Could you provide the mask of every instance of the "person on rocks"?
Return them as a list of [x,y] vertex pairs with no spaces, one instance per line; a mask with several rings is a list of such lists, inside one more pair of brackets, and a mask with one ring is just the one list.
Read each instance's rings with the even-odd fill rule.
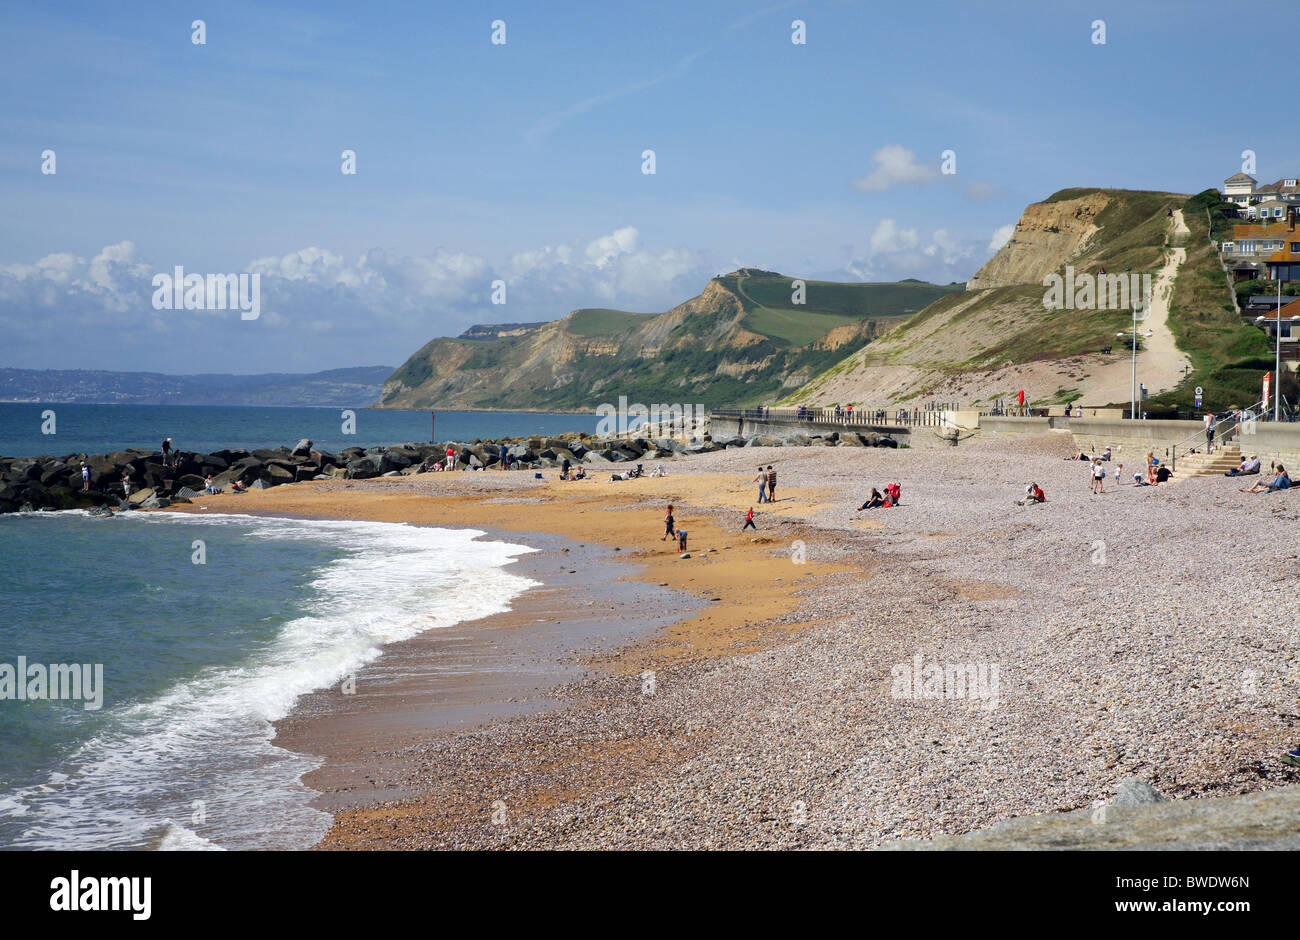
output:
[[665,520],[665,534],[661,537],[661,541],[668,539],[670,537],[674,537],[676,533],[673,512],[673,504],[668,504]]
[[744,524],[742,527],[742,532],[748,529],[756,529],[756,526],[754,522],[754,510],[752,506],[748,510]]
[[123,474],[122,480],[122,484],[125,498],[129,499],[131,492],[131,479],[130,472],[128,471]]
[[81,467],[81,477],[83,485],[83,491],[89,491],[90,487],[90,469],[88,463],[82,460]]
[[216,495],[219,491],[215,483],[214,477],[210,472],[205,479],[205,492],[210,495]]
[[161,447],[162,461],[165,468],[171,466],[171,459],[172,445],[171,438],[166,438],[162,443]]

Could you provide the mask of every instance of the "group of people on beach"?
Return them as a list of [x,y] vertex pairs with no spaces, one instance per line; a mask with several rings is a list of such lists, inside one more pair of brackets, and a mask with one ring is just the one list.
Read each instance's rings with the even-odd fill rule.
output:
[[758,503],[775,502],[775,492],[777,481],[777,474],[772,465],[759,465],[758,474],[750,483],[758,483]]
[[870,496],[855,511],[878,508],[891,508],[899,505],[901,497],[901,486],[895,482],[886,485],[883,493],[873,486]]
[[674,512],[674,505],[668,504],[665,518],[665,532],[660,541],[672,538],[677,540],[679,553],[685,553],[687,549],[687,542],[688,534],[686,530],[678,528],[675,523]]

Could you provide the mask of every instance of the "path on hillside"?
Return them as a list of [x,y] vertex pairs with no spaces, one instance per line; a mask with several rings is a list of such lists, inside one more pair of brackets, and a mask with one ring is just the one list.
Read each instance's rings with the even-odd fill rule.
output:
[[[1186,247],[1178,246],[1170,249],[1164,264],[1154,278],[1150,305],[1145,318],[1138,321],[1140,331],[1151,330],[1152,336],[1144,339],[1137,357],[1137,381],[1147,386],[1150,396],[1174,387],[1182,380],[1184,366],[1190,366],[1189,356],[1177,349],[1173,333],[1168,324],[1169,308],[1177,275],[1186,258]],[[1084,401],[1097,403],[1130,401],[1132,391],[1132,365],[1127,354],[1093,373],[1084,386]],[[1171,240],[1190,235],[1181,210],[1174,210],[1171,227]],[[1123,348],[1122,341],[1117,339],[1116,346]]]

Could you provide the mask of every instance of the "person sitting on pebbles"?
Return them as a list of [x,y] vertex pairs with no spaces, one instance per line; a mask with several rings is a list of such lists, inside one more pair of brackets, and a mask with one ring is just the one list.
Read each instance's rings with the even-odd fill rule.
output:
[[1272,483],[1265,483],[1258,481],[1249,488],[1241,491],[1248,493],[1270,492],[1289,489],[1292,485],[1289,476],[1283,465],[1279,464],[1275,467],[1277,474]]
[[881,508],[884,503],[884,498],[880,492],[873,486],[869,497],[856,511],[861,511],[867,509]]
[[1016,505],[1042,504],[1046,501],[1044,492],[1035,481],[1027,486],[1026,491],[1026,495],[1021,499],[1016,501]]

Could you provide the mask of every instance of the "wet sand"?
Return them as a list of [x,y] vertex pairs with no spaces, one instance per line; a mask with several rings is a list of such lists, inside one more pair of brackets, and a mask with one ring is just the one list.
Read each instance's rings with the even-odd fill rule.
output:
[[[413,756],[432,742],[452,742],[472,729],[572,704],[572,688],[596,676],[623,675],[638,683],[643,672],[755,650],[793,637],[810,623],[773,623],[797,608],[795,592],[846,567],[822,562],[791,564],[800,528],[794,507],[807,511],[809,494],[785,494],[774,506],[757,506],[763,530],[739,532],[752,490],[732,474],[693,474],[624,482],[535,480],[531,473],[486,472],[298,484],[242,494],[198,498],[176,511],[355,519],[482,529],[488,538],[524,543],[539,550],[518,558],[507,570],[540,582],[512,602],[512,610],[387,646],[380,658],[357,673],[353,695],[335,687],[307,695],[277,727],[277,745],[323,758],[323,764],[303,780],[320,794],[314,805],[337,816],[325,847],[388,847],[371,822],[389,815],[392,801],[443,805],[450,798],[413,783]],[[664,507],[674,501],[678,526],[689,531],[688,559],[679,557],[674,541],[662,541]]]

